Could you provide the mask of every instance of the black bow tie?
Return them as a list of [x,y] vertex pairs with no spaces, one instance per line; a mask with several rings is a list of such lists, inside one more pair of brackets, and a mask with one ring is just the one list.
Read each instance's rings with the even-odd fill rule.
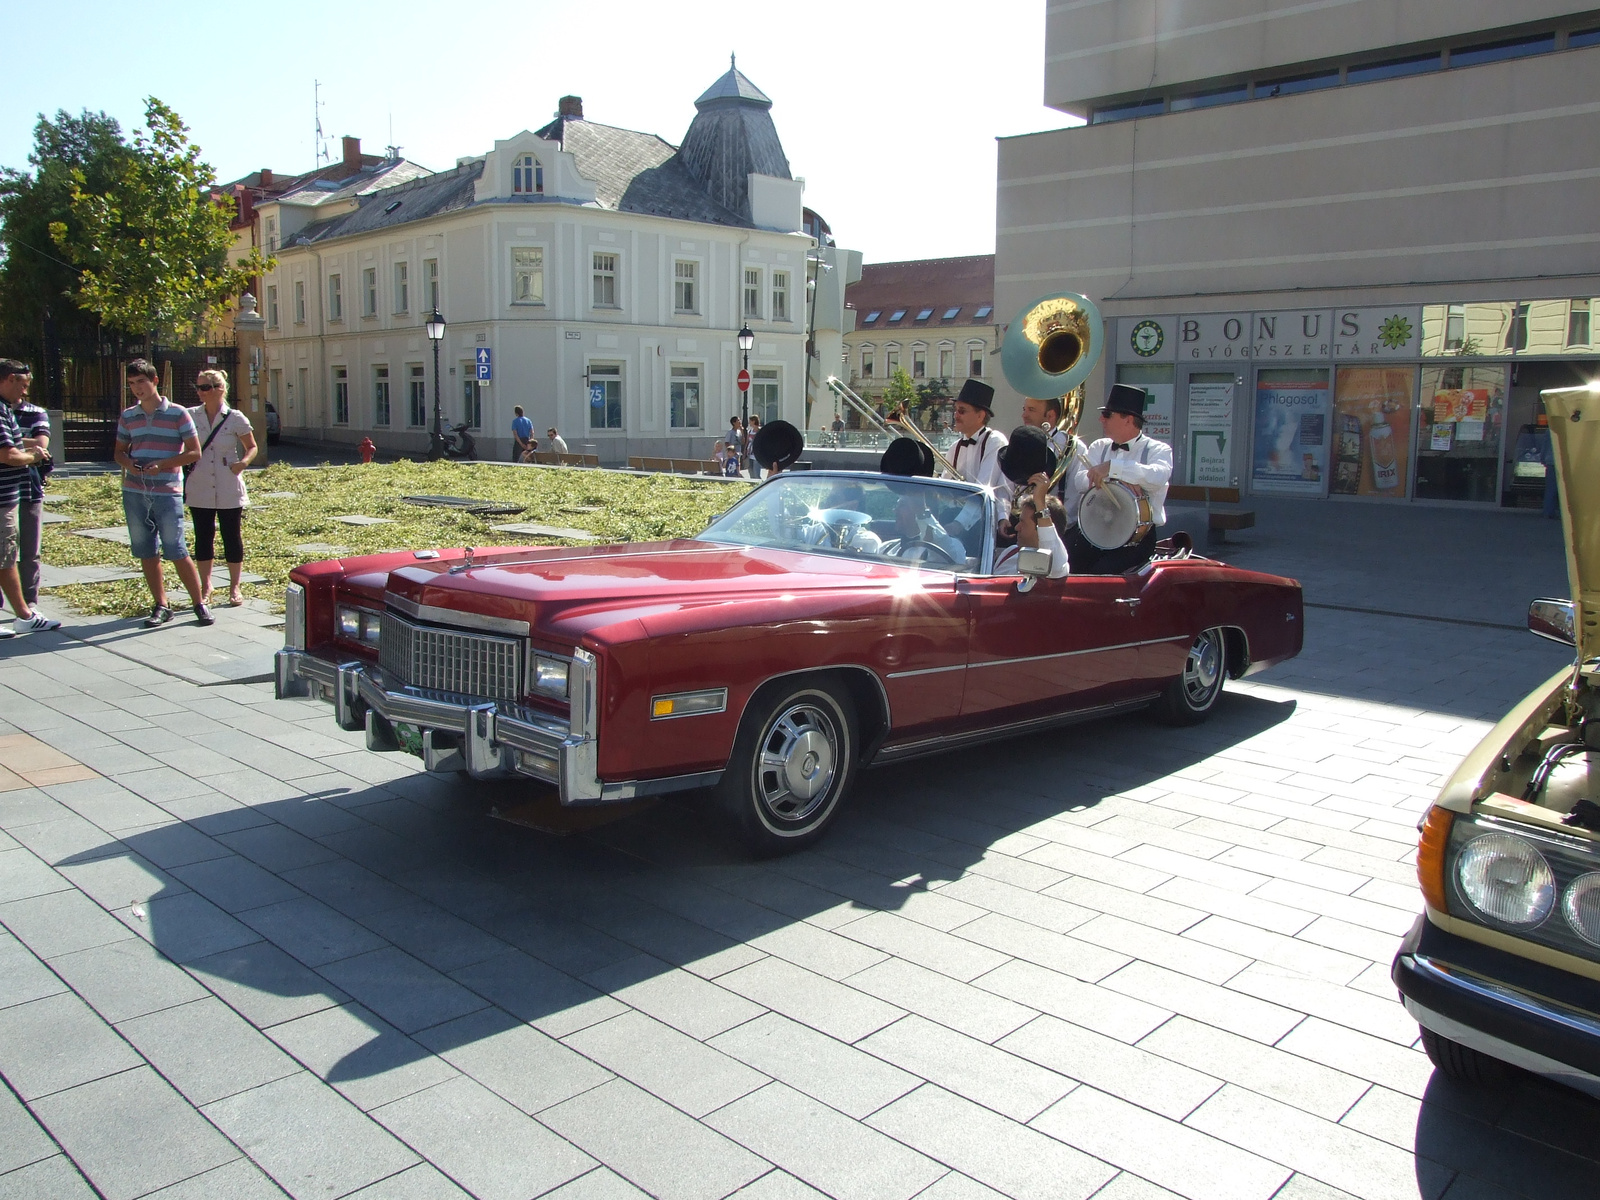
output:
[[972,438],[963,438],[958,441],[957,446],[960,447],[971,446],[976,444],[976,439]]
[[1113,442],[1111,447],[1113,451],[1126,451],[1130,448],[1128,443],[1119,443]]

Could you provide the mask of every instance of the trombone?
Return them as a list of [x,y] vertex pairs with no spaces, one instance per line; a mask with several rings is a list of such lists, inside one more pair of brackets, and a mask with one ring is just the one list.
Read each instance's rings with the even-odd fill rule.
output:
[[826,382],[828,387],[833,391],[879,432],[891,438],[907,436],[923,444],[931,451],[937,461],[951,478],[961,479],[960,473],[931,440],[903,413],[886,419],[880,418],[867,402],[835,376],[829,376]]

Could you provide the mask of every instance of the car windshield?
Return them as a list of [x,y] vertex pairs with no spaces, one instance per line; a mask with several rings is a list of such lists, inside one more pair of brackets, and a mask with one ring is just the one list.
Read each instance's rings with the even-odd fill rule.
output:
[[967,485],[926,479],[858,473],[795,472],[777,475],[718,518],[699,536],[704,540],[852,557],[948,571],[971,572],[981,569],[993,523],[986,494]]

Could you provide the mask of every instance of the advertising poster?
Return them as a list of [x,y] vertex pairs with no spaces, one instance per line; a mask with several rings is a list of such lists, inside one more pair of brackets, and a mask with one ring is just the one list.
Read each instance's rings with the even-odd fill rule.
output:
[[1172,441],[1173,409],[1173,384],[1140,384],[1147,395],[1144,431],[1148,436],[1171,445]]
[[1188,389],[1188,431],[1189,447],[1187,483],[1194,486],[1226,487],[1232,484],[1229,455],[1227,446],[1233,435],[1233,404],[1234,386],[1232,382],[1191,382]]
[[1256,394],[1252,491],[1322,495],[1328,458],[1329,399],[1326,378],[1289,381],[1258,379]]
[[1414,369],[1407,367],[1340,368],[1336,373],[1334,411],[1334,471],[1329,490],[1333,494],[1403,499],[1409,494],[1411,408],[1416,382]]

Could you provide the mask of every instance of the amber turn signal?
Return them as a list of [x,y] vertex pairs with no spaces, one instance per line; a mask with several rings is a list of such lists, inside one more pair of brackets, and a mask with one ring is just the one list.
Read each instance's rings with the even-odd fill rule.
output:
[[1422,824],[1417,859],[1418,879],[1426,904],[1436,911],[1443,913],[1448,911],[1445,881],[1446,854],[1454,815],[1451,811],[1436,805],[1429,809]]

